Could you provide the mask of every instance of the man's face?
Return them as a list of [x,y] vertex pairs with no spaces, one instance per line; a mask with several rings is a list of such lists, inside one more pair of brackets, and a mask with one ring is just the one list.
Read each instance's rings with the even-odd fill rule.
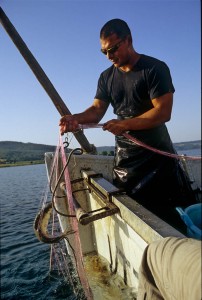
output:
[[130,57],[129,51],[129,47],[130,45],[129,40],[128,38],[122,39],[118,37],[117,36],[116,34],[112,34],[112,35],[104,39],[102,39],[100,40],[101,46],[101,52],[106,55],[109,60],[113,63],[115,67],[120,67],[126,65],[129,60],[129,55]]

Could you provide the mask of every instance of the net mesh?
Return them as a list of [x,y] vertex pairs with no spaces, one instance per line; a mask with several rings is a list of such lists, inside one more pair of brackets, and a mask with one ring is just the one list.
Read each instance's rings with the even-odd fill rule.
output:
[[[84,289],[87,299],[93,299],[89,284],[87,278],[85,274],[84,264],[81,245],[79,234],[79,231],[78,222],[76,218],[70,218],[70,223],[71,227],[75,232],[71,239],[71,245],[74,250],[76,259],[75,263],[81,283]],[[66,188],[68,205],[69,213],[70,215],[74,215],[75,213],[74,209],[72,192],[70,178],[68,167],[64,169],[64,176]],[[61,137],[60,135],[59,143],[61,151],[61,155],[63,164],[63,168],[67,163],[66,154],[63,146],[63,142]]]

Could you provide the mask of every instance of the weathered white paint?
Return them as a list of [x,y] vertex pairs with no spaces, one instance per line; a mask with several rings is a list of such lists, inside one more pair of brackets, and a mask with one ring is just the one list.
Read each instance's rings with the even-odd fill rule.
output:
[[[97,220],[88,225],[79,225],[80,236],[81,240],[82,248],[84,254],[90,253],[95,251],[108,261],[110,270],[119,274],[124,280],[127,285],[137,288],[138,282],[138,272],[143,252],[147,244],[167,236],[183,236],[182,234],[147,210],[132,199],[125,195],[121,194],[120,195],[112,196],[111,201],[120,209],[118,214]],[[69,164],[70,178],[73,180],[81,177],[88,178],[89,174],[100,173],[103,175],[103,179],[99,177],[91,180],[94,185],[103,193],[110,192],[115,188],[112,184],[113,157],[107,156],[89,155],[85,154],[83,155],[74,155]],[[75,193],[76,198],[82,207],[87,211],[91,211],[99,208],[105,205],[101,199],[92,190],[91,193],[84,191]],[[194,174],[195,184],[200,185],[201,178],[200,167],[200,161],[190,161],[191,165],[188,169],[191,173],[192,179]],[[85,181],[78,183],[72,185],[72,191],[88,187],[88,183]],[[46,160],[48,175],[50,172],[50,165],[52,158],[52,154],[46,154]],[[62,227],[65,228],[67,223],[67,218],[61,218]],[[66,204],[64,204],[64,209],[67,209]]]

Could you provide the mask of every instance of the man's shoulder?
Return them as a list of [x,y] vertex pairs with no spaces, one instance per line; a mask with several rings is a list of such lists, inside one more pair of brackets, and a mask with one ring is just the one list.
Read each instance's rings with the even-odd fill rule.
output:
[[113,75],[114,67],[113,65],[103,71],[101,74],[101,76],[107,77],[111,75],[112,73]]
[[141,58],[139,61],[140,64],[145,65],[149,67],[161,65],[164,65],[165,67],[166,63],[165,62],[161,60],[154,57],[143,54],[142,53]]

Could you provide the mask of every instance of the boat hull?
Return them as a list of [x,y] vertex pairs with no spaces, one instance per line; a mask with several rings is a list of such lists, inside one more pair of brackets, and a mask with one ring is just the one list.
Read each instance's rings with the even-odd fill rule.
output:
[[[116,206],[117,212],[113,214],[104,216],[94,216],[92,223],[90,220],[93,214],[84,214],[83,223],[86,216],[86,225],[79,224],[80,237],[83,255],[95,253],[104,258],[108,263],[109,270],[113,273],[116,273],[122,277],[125,285],[137,289],[138,285],[138,273],[144,249],[150,243],[168,236],[185,237],[180,232],[156,216],[125,194],[118,190],[112,183],[113,157],[107,156],[102,156],[83,154],[85,155],[76,155],[71,159],[68,167],[71,181],[73,182],[72,187],[73,194],[79,204],[86,213],[90,211],[96,211],[107,207],[111,208]],[[45,157],[48,174],[50,175],[51,164],[54,156],[48,152]],[[63,231],[69,225],[67,219],[59,216]],[[67,202],[64,196],[62,207],[60,201],[60,208],[68,211]],[[198,171],[200,167],[195,163]],[[78,181],[79,177],[83,179]]]

